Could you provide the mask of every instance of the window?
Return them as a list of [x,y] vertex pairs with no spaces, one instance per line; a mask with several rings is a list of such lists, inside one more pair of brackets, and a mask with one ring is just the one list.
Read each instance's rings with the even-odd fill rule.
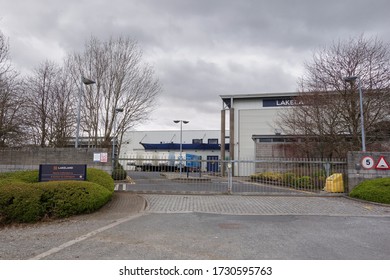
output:
[[212,138],[214,139],[208,139],[208,144],[218,144],[218,139],[216,138]]
[[203,143],[203,139],[192,139],[192,144],[202,144]]

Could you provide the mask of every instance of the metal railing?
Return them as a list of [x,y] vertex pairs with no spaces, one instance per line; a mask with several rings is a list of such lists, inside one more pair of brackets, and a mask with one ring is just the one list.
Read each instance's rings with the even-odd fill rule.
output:
[[237,161],[233,162],[233,174],[240,178],[246,178],[246,180],[257,184],[263,193],[278,193],[282,192],[289,193],[297,193],[302,192],[317,193],[322,192],[326,184],[326,179],[331,175],[336,173],[341,174],[344,180],[344,185],[346,185],[347,175],[347,164],[346,160],[338,159],[327,160],[321,159],[301,159],[271,158],[252,161]]

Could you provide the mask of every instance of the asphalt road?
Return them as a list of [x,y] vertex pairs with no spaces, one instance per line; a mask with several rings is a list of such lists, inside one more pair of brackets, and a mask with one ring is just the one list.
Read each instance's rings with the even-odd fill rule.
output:
[[116,192],[113,201],[96,213],[78,216],[67,219],[40,223],[32,225],[10,226],[0,228],[0,259],[5,259],[102,260],[188,260],[192,259],[207,260],[294,259],[313,260],[335,259],[390,260],[390,208],[354,201],[340,197],[279,197],[233,196],[136,195],[126,192]]
[[180,214],[147,214],[109,229],[83,241],[47,256],[43,259],[102,259],[107,260],[130,259],[136,260],[151,259],[226,259],[302,259],[306,260],[341,259],[390,259],[390,218],[356,217],[291,216],[249,216],[221,215],[197,213],[182,213]]

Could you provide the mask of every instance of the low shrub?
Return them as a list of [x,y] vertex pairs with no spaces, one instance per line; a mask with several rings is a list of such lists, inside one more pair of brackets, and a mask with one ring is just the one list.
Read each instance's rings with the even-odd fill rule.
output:
[[126,179],[127,175],[127,173],[124,169],[122,165],[117,162],[116,161],[115,167],[112,173],[112,178],[115,180],[122,180]]
[[115,169],[113,173],[112,174],[112,178],[115,180],[122,180],[126,179],[127,175],[127,172],[125,170],[121,169]]
[[271,184],[277,184],[283,186],[290,187],[298,189],[309,189],[315,188],[320,189],[324,187],[325,181],[325,177],[320,177],[302,176],[298,176],[291,172],[284,173],[270,172],[263,172],[261,173],[255,173],[250,176],[250,180],[253,182],[259,182]]
[[92,168],[88,168],[87,171],[87,181],[95,183],[100,185],[104,187],[111,192],[115,191],[114,190],[114,181],[112,177],[108,173],[98,169]]
[[279,173],[269,172],[263,172],[261,173],[256,173],[250,176],[251,181],[262,182],[278,182],[282,180],[283,176],[283,175]]
[[43,210],[40,204],[40,198],[42,194],[42,190],[27,184],[21,183],[17,183],[13,184],[5,185],[0,185],[0,215],[1,219],[0,222],[34,222],[39,220],[43,215]]
[[54,218],[61,218],[73,215],[92,212],[98,209],[108,202],[111,198],[114,190],[114,183],[109,174],[101,170],[90,168],[87,171],[87,181],[62,181],[38,182],[38,171],[25,171],[0,174],[0,222],[4,223],[15,222],[35,222],[45,217]]
[[377,179],[367,180],[361,183],[353,189],[349,195],[352,197],[364,200],[386,204],[390,204],[390,178],[381,178]]
[[312,186],[312,180],[310,176],[303,176],[296,178],[296,179],[293,184],[294,187],[299,188],[306,188],[304,189],[311,188]]
[[296,179],[296,175],[293,173],[288,173],[290,172],[283,174],[283,183],[288,186],[293,186],[295,183]]
[[12,172],[0,173],[0,182],[7,180],[17,181],[27,183],[37,183],[39,180],[39,171],[35,170],[30,170],[26,171],[20,171]]
[[60,181],[56,182],[48,182],[40,185],[39,188],[43,191],[40,198],[40,204],[42,205],[43,211],[47,217],[61,218],[83,213],[89,213],[98,209],[108,202],[112,195],[111,192],[102,186],[91,182],[75,181],[71,183],[64,181]]

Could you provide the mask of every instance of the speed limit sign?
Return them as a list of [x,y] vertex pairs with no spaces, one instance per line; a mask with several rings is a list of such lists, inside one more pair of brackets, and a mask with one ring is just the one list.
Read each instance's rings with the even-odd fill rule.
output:
[[374,167],[374,160],[373,158],[369,156],[365,156],[364,158],[363,156],[361,163],[362,167],[366,169],[370,169]]

